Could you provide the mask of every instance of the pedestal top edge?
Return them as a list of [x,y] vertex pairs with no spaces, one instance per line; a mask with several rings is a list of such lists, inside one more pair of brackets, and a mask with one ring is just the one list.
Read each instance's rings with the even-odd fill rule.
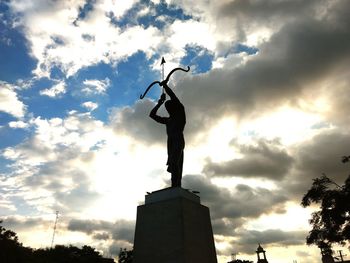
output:
[[155,191],[150,193],[145,196],[145,204],[148,204],[167,200],[180,197],[188,199],[197,203],[200,203],[200,197],[187,189],[184,189],[180,187],[170,187],[165,189],[157,190]]

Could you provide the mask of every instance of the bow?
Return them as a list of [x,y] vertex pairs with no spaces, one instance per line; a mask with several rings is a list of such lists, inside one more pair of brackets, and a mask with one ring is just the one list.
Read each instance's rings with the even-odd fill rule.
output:
[[[171,76],[175,71],[180,70],[185,72],[189,72],[190,68],[191,67],[187,66],[187,70],[179,67],[174,69],[168,74],[166,79],[163,81],[166,83],[168,82]],[[152,86],[158,83],[160,86],[161,84],[161,82],[159,81],[155,81],[151,83],[147,88],[144,93],[140,95],[140,99],[143,99]]]

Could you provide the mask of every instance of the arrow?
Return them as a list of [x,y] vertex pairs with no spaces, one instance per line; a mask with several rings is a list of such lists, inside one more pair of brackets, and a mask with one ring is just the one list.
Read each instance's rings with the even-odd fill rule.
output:
[[[166,62],[163,56],[161,61],[162,71],[162,82],[164,79],[164,65]],[[164,87],[162,90],[163,95],[165,92],[164,91]]]

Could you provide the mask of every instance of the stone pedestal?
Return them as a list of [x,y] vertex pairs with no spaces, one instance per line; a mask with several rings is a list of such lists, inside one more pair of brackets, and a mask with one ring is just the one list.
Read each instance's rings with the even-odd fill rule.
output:
[[200,200],[198,196],[188,191],[181,188],[169,188],[154,192],[146,196],[144,205],[139,206],[137,210],[137,217],[134,242],[134,263],[217,263],[216,254],[209,212],[208,208],[200,204]]

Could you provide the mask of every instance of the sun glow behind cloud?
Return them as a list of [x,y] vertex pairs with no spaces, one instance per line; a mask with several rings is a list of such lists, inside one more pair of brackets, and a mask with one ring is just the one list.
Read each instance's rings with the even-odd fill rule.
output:
[[270,139],[279,138],[284,145],[291,145],[309,139],[315,135],[318,131],[312,129],[312,126],[323,121],[321,115],[314,113],[309,113],[290,107],[283,107],[279,109],[276,109],[270,114],[266,116],[260,117],[241,126],[241,134],[243,138],[247,138],[247,140],[252,137],[262,137]]

